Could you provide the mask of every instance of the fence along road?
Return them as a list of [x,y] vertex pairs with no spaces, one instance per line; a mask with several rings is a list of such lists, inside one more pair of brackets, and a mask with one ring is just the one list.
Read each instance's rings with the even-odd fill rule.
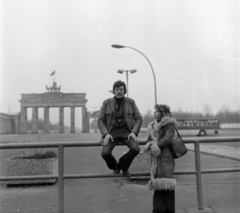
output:
[[[0,149],[11,149],[34,148],[54,148],[58,147],[58,175],[52,175],[30,176],[18,176],[4,177],[0,177],[0,181],[17,180],[23,180],[46,179],[58,179],[58,205],[59,213],[64,213],[64,179],[74,179],[91,178],[95,178],[122,177],[122,174],[114,175],[116,174],[64,174],[64,147],[92,147],[101,146],[100,141],[77,141],[75,142],[60,142],[22,143],[18,143],[0,144]],[[201,170],[200,145],[200,143],[206,143],[211,142],[211,143],[234,142],[240,142],[240,136],[234,136],[230,137],[203,137],[205,138],[193,137],[183,138],[186,144],[194,144],[195,162],[195,170],[190,170],[176,171],[174,175],[181,175],[194,174],[196,175],[197,195],[198,206],[198,210],[204,210],[203,203],[202,177],[202,174],[217,173],[240,172],[240,168],[231,168],[213,169]],[[149,176],[149,173],[133,173],[132,176]],[[139,142],[140,145],[145,145],[146,140],[140,139]]]

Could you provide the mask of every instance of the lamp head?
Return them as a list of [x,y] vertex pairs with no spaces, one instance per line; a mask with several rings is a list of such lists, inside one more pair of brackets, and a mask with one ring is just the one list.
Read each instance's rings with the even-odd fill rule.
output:
[[121,74],[123,74],[124,70],[118,70],[117,72]]
[[112,44],[114,45],[110,45],[114,48],[124,48],[125,46],[120,45],[116,44]]
[[130,70],[130,73],[134,73],[138,71],[135,69],[134,70]]

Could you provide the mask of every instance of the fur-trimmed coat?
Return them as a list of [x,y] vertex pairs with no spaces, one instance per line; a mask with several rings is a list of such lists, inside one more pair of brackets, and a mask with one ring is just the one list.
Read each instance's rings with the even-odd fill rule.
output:
[[164,116],[159,123],[155,121],[150,122],[148,126],[149,136],[147,140],[147,144],[145,145],[143,150],[145,153],[149,153],[152,157],[151,174],[151,179],[149,182],[148,186],[150,190],[154,189],[155,190],[174,190],[176,186],[176,181],[173,176],[174,172],[174,168],[175,162],[169,145],[171,144],[175,134],[175,129],[174,125],[176,125],[176,118],[168,116]]

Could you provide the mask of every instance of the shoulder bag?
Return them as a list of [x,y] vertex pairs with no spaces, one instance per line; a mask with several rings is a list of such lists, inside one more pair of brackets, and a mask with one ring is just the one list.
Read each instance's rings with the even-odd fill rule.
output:
[[179,158],[185,155],[188,151],[181,136],[180,135],[176,127],[174,126],[177,133],[177,137],[174,138],[171,145],[170,146],[171,150],[173,154],[174,159]]

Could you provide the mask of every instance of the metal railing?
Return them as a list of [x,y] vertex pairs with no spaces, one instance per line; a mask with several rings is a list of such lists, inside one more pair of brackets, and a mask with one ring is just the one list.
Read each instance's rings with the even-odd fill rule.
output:
[[[0,149],[11,149],[34,148],[54,148],[58,147],[58,175],[47,175],[25,176],[16,176],[0,177],[0,181],[21,180],[51,179],[58,179],[58,203],[59,213],[64,213],[64,179],[71,179],[94,178],[121,177],[124,175],[120,174],[64,174],[64,147],[90,147],[101,146],[101,142],[91,141],[80,141],[78,142],[60,142],[22,143],[18,143],[0,144]],[[195,174],[196,176],[198,207],[199,211],[204,209],[203,204],[202,176],[202,174],[215,173],[240,172],[240,168],[231,168],[213,169],[201,170],[200,144],[201,143],[212,142],[210,143],[231,142],[240,142],[240,136],[233,137],[206,137],[200,138],[196,137],[192,138],[182,138],[186,144],[190,143],[194,143],[195,163],[195,170],[179,170],[174,172],[175,175],[184,175]],[[132,176],[150,176],[150,173],[132,173]],[[139,145],[143,145],[147,142],[143,139],[139,139]]]

